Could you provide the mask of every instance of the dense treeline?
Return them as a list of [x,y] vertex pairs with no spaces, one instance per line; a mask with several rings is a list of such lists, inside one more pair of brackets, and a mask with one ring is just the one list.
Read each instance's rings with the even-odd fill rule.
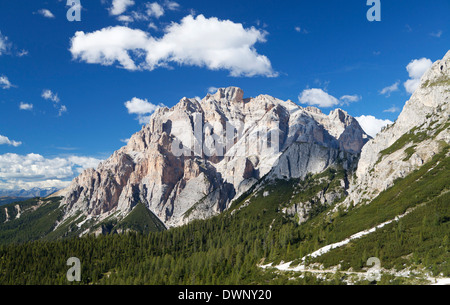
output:
[[[66,284],[67,258],[76,256],[81,260],[82,270],[82,283],[113,284],[231,284],[274,283],[274,274],[263,272],[260,268],[256,268],[262,257],[272,257],[288,246],[291,235],[286,233],[282,240],[277,236],[290,231],[292,224],[283,223],[281,217],[271,230],[263,224],[252,219],[242,219],[238,222],[233,216],[215,218],[207,221],[198,221],[184,227],[163,232],[146,234],[132,233],[95,237],[89,237],[52,242],[41,241],[18,245],[0,246],[1,267],[0,272],[0,284]],[[314,280],[308,277],[305,281]]]
[[[304,224],[298,225],[295,220],[285,216],[281,210],[301,186],[298,181],[280,181],[265,188],[256,194],[245,197],[229,211],[208,220],[192,222],[188,225],[162,232],[116,234],[107,236],[76,238],[53,241],[38,241],[20,244],[0,245],[0,284],[68,284],[66,273],[69,268],[66,264],[67,258],[76,257],[80,259],[82,267],[82,284],[305,284],[315,284],[319,282],[312,276],[303,277],[263,270],[257,267],[261,263],[288,261],[298,259],[325,245],[343,240],[353,234],[394,218],[412,208],[416,208],[410,215],[378,232],[341,249],[337,249],[317,260],[329,267],[340,263],[346,268],[360,270],[368,257],[376,256],[381,258],[385,266],[400,269],[413,265],[427,268],[436,275],[441,273],[450,277],[448,263],[450,250],[449,239],[450,214],[449,203],[450,160],[445,151],[430,162],[404,179],[397,181],[394,187],[382,193],[371,203],[333,212],[333,207],[329,207]],[[328,186],[332,184],[336,173],[331,172]],[[250,199],[249,206],[244,204]]]

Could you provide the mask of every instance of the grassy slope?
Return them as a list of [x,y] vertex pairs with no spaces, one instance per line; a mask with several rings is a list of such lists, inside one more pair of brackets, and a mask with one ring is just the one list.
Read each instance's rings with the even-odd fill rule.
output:
[[[414,209],[411,213],[398,222],[394,222],[380,230],[361,239],[353,241],[347,246],[333,250],[313,261],[321,263],[326,267],[334,266],[341,264],[343,269],[361,270],[369,257],[377,257],[381,259],[383,268],[401,270],[409,266],[427,269],[435,275],[443,274],[450,277],[450,267],[447,263],[450,259],[450,244],[449,240],[450,230],[450,197],[449,193],[450,185],[450,157],[446,157],[448,147],[442,153],[434,157],[432,161],[403,179],[399,179],[394,186],[381,194],[368,205],[360,206],[333,216],[332,220],[326,213],[303,225],[302,231],[311,237],[303,241],[304,246],[315,241],[314,250],[326,245],[344,240],[354,234],[371,228],[404,213],[409,209]],[[323,232],[327,232],[326,240],[314,241],[314,237],[320,237]]]
[[[68,239],[62,241],[29,243],[18,246],[0,246],[0,261],[7,262],[2,268],[6,268],[0,275],[0,283],[19,283],[14,276],[18,270],[30,275],[20,279],[20,283],[64,283],[64,275],[67,270],[63,257],[78,256],[84,263],[84,283],[132,284],[284,284],[289,283],[305,284],[318,283],[312,278],[288,280],[290,276],[261,270],[255,266],[263,260],[274,262],[295,260],[325,245],[343,240],[351,235],[392,219],[411,208],[417,209],[399,223],[395,223],[344,248],[335,250],[317,260],[328,266],[340,263],[346,268],[360,269],[366,257],[377,256],[381,258],[383,267],[396,267],[415,265],[427,268],[431,271],[448,275],[448,243],[449,225],[448,192],[450,177],[450,158],[446,157],[447,150],[434,157],[432,161],[403,179],[399,179],[392,188],[382,193],[370,205],[360,205],[346,212],[331,213],[332,207],[319,211],[315,217],[300,226],[280,213],[281,208],[288,206],[292,196],[304,197],[307,192],[295,193],[295,189],[310,190],[324,182],[329,187],[336,185],[334,177],[341,177],[339,171],[308,178],[306,182],[294,181],[279,181],[253,194],[247,194],[228,211],[216,217],[203,221],[196,221],[186,226],[162,232],[151,232],[145,235],[139,234],[113,235],[97,238],[92,237]],[[124,223],[140,229],[142,224],[154,220],[139,205]],[[29,256],[20,256],[32,251],[40,258],[38,262],[47,268],[35,268],[32,261],[28,264],[21,263]],[[248,207],[243,206],[247,200],[251,200]],[[271,194],[265,197],[261,194],[267,191]],[[319,180],[327,176],[331,181]]]
[[[0,244],[11,243],[17,243],[26,242],[43,238],[53,230],[55,225],[56,221],[60,219],[62,215],[62,210],[59,206],[60,198],[43,199],[41,198],[35,198],[24,201],[7,205],[0,208]],[[18,204],[22,212],[20,217],[16,218],[18,212],[16,208]],[[14,219],[6,222],[6,208],[8,211],[9,219]],[[38,204],[42,201],[41,205]]]
[[150,210],[146,208],[144,204],[138,202],[138,204],[127,217],[126,217],[113,229],[129,229],[134,231],[147,233],[150,232],[158,232],[162,231],[166,229],[164,225]]

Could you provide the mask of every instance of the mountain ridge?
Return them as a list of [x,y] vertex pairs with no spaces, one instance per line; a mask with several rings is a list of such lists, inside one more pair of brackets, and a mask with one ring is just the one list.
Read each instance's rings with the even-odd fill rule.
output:
[[319,152],[318,146],[325,147],[324,152],[315,156],[307,145],[300,145],[295,153],[302,153],[309,156],[307,164],[296,163],[305,168],[293,176],[304,176],[310,172],[318,173],[324,170],[342,156],[343,152],[356,155],[370,138],[362,129],[357,121],[341,109],[334,110],[328,115],[313,107],[303,108],[290,101],[282,101],[267,95],[244,99],[244,92],[238,87],[220,88],[215,95],[209,94],[202,100],[184,98],[172,108],[160,108],[151,116],[149,124],[143,127],[141,131],[132,136],[128,144],[99,165],[97,170],[91,169],[83,172],[65,191],[66,220],[80,211],[87,217],[98,217],[100,222],[115,213],[119,217],[125,217],[138,202],[142,202],[169,227],[183,225],[186,219],[185,212],[190,211],[189,220],[202,219],[216,215],[230,206],[233,199],[238,197],[275,167],[280,168],[279,174],[290,178],[292,173],[285,173],[286,164],[291,162],[293,156],[286,158],[286,152],[293,143],[308,143],[317,145],[315,152]]

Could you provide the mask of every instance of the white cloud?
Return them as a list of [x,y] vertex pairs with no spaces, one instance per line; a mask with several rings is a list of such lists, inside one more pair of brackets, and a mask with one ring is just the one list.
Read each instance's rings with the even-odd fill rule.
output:
[[151,17],[159,18],[164,15],[165,11],[163,7],[159,4],[156,2],[152,2],[154,3],[147,3],[146,6],[146,11],[148,16]]
[[430,33],[430,35],[434,37],[439,38],[442,36],[443,32],[442,30],[438,30],[440,31]]
[[418,87],[419,87],[421,78],[428,70],[432,65],[433,64],[431,60],[426,58],[422,58],[420,59],[416,59],[410,62],[406,68],[409,74],[410,79],[405,82],[404,85],[405,88],[408,93],[413,94]]
[[130,23],[134,21],[134,20],[131,16],[125,15],[121,15],[117,17],[117,20],[125,23]]
[[132,114],[147,114],[152,113],[157,109],[160,107],[151,103],[146,99],[144,100],[134,97],[131,101],[127,101],[125,104],[126,108],[127,108],[129,113]]
[[56,17],[54,15],[50,10],[46,9],[40,9],[37,13],[41,15],[46,18],[52,19]]
[[208,88],[208,93],[213,94],[214,94],[220,89],[218,88],[213,86]]
[[62,116],[63,113],[67,112],[67,107],[65,105],[61,105],[58,111],[58,116]]
[[348,105],[348,104],[360,101],[363,98],[359,95],[345,95],[340,98],[340,99],[344,105],[345,104]]
[[96,168],[101,161],[95,158],[87,157],[71,156],[64,158],[59,157],[51,159],[45,158],[38,154],[19,155],[10,153],[8,154],[0,155],[0,188],[17,189],[29,189],[33,187],[66,187],[70,182],[65,180],[73,178],[87,168]]
[[306,34],[310,33],[308,31],[308,30],[302,28],[298,26],[294,28],[296,32]]
[[392,107],[383,111],[383,112],[388,113],[395,113],[400,111],[400,109],[394,105]]
[[133,22],[138,21],[147,21],[150,19],[147,15],[136,11],[132,11],[129,15],[121,15],[117,17],[117,20],[122,22],[126,24],[126,25]]
[[149,38],[145,32],[137,29],[134,30],[126,27],[109,27],[92,33],[76,32],[71,41],[71,47],[70,51],[75,59],[79,59],[91,64],[95,63],[108,66],[117,61],[124,68],[128,70],[135,70],[139,69],[129,55],[129,51],[144,50],[147,46],[149,42]]
[[164,6],[168,9],[174,11],[172,10],[176,10],[180,8],[180,6],[177,2],[168,0],[167,0],[164,2]]
[[341,102],[336,98],[328,94],[328,93],[321,89],[314,88],[312,89],[305,89],[299,96],[299,102],[303,104],[306,104],[312,106],[316,106],[326,108],[333,107],[339,105],[340,105]]
[[47,100],[50,100],[55,103],[59,103],[60,101],[60,100],[57,93],[53,93],[51,90],[47,89],[46,89],[42,92],[41,97]]
[[124,13],[128,8],[129,7],[134,5],[136,3],[132,0],[113,0],[112,5],[112,6],[110,9],[110,14],[113,15],[120,15]]
[[34,188],[46,189],[51,188],[64,189],[70,185],[71,181],[63,181],[54,179],[52,180],[35,181],[29,182],[31,181],[25,181],[20,179],[8,180],[2,181],[0,178],[0,189],[5,190],[30,190]]
[[24,56],[28,54],[28,50],[22,50],[18,51],[16,46],[15,46],[9,41],[8,37],[4,36],[0,30],[0,56],[3,55],[11,55],[20,57]]
[[62,116],[62,114],[68,111],[66,106],[65,105],[61,105],[59,104],[60,100],[57,93],[55,93],[48,89],[45,89],[41,95],[41,97],[47,100],[49,100],[53,102],[54,107],[58,109],[58,116]]
[[11,45],[8,41],[8,39],[5,35],[4,37],[0,31],[0,55],[4,54],[4,53],[8,52],[9,49]]
[[71,41],[71,46],[70,50],[74,59],[78,59],[93,64],[111,65],[118,62],[122,68],[129,70],[153,70],[160,67],[168,67],[171,62],[179,65],[205,67],[211,70],[229,70],[231,76],[237,77],[241,76],[250,77],[260,75],[270,77],[278,76],[273,70],[269,59],[265,56],[258,54],[254,46],[257,42],[265,42],[267,33],[253,27],[245,29],[242,24],[226,20],[220,20],[216,18],[206,18],[202,15],[195,17],[188,15],[179,23],[173,23],[165,28],[165,35],[160,38],[155,38],[141,30],[118,26],[105,28],[91,33],[77,32]]
[[20,102],[19,109],[22,110],[32,110],[33,108],[33,104],[31,104]]
[[0,87],[3,89],[8,89],[12,87],[13,87],[13,86],[9,80],[6,76],[0,76]]
[[155,23],[151,22],[148,24],[148,27],[149,29],[158,30],[158,28]]
[[8,145],[16,147],[20,146],[23,143],[17,141],[11,140],[7,137],[6,136],[0,135],[0,145]]
[[386,95],[386,97],[389,97],[391,93],[399,90],[399,86],[400,82],[398,80],[397,82],[390,86],[388,86],[382,89],[380,92],[381,95]]
[[389,120],[384,120],[378,119],[373,116],[369,115],[368,116],[362,115],[364,116],[356,117],[356,119],[359,123],[365,132],[371,136],[371,137],[375,137],[382,129],[384,127],[388,125],[393,124],[393,122]]
[[30,53],[26,50],[21,50],[17,52],[17,56],[20,57],[26,56]]
[[162,105],[157,105],[150,103],[147,99],[143,100],[135,97],[125,103],[125,105],[129,114],[136,114],[138,115],[138,119],[140,124],[148,124],[150,119],[150,115],[158,109],[159,108],[164,106]]
[[419,78],[419,80],[432,65],[433,64],[431,60],[426,58],[422,58],[420,59],[416,59],[411,61],[406,68],[409,74],[410,78],[414,78],[415,79]]

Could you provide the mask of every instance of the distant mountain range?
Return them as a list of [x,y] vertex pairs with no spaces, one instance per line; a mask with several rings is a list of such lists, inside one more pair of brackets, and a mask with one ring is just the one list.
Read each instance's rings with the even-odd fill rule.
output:
[[46,197],[58,191],[59,189],[53,187],[51,188],[47,188],[43,189],[39,188],[34,188],[27,190],[21,189],[23,190],[0,190],[0,197],[16,197],[25,198],[42,197]]

